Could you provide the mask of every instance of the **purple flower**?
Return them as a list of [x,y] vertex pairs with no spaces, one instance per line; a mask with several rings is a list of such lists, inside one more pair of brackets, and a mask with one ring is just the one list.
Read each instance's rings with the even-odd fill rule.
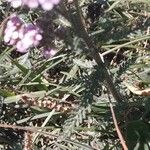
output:
[[16,47],[17,47],[17,51],[24,52],[28,51],[26,50],[33,46],[37,46],[40,42],[42,38],[41,32],[39,28],[37,26],[30,24],[29,24],[25,27],[24,31],[23,38],[20,39],[20,41],[18,41]]
[[22,5],[25,5],[29,7],[30,8],[38,8],[36,7],[40,6],[45,10],[50,10],[55,6],[53,5],[57,5],[60,1],[61,0],[8,0],[6,1],[10,2],[12,7],[16,8]]
[[38,0],[22,0],[23,4],[28,6],[30,8],[36,8],[40,5],[39,4]]
[[22,5],[22,0],[8,0],[6,1],[10,2],[12,7],[16,8]]
[[15,14],[14,14],[10,16],[10,20],[7,22],[7,26],[10,27],[14,26],[17,27],[21,26],[23,23],[23,21]]
[[6,28],[4,31],[4,41],[10,45],[16,44],[15,43],[14,39],[15,41],[18,37],[18,30],[20,30],[21,26],[22,28],[23,22],[16,14],[14,14],[10,16],[10,18],[7,23]]
[[39,2],[41,6],[44,10],[50,10],[55,6],[53,5],[57,5],[60,1],[61,0],[39,0]]
[[7,23],[6,28],[4,32],[4,42],[10,45],[16,46],[17,50],[18,51],[23,53],[27,52],[30,47],[37,46],[40,42],[42,39],[42,34],[41,36],[42,31],[35,25],[31,24],[27,24],[23,23],[23,22],[18,16],[14,15],[12,16],[10,16],[10,18],[8,22]]
[[56,54],[56,50],[55,50],[51,48],[44,48],[43,51],[43,56],[47,59],[51,58],[52,57]]

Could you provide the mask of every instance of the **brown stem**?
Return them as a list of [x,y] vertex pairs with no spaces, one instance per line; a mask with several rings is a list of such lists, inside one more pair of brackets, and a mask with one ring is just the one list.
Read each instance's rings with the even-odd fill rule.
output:
[[113,107],[110,101],[110,107],[112,115],[113,120],[116,130],[117,133],[120,140],[120,142],[124,150],[128,150],[127,146],[123,137],[119,128],[118,123],[117,125],[117,120],[115,115]]
[[103,76],[106,82],[106,84],[109,90],[112,94],[116,101],[119,102],[123,101],[123,100],[120,94],[116,89],[110,75],[109,74],[105,65],[101,58],[99,53],[93,41],[89,36],[84,26],[83,20],[82,18],[81,11],[78,4],[78,0],[74,0],[74,2],[76,9],[76,13],[72,14],[71,14],[70,18],[73,26],[75,28],[76,32],[77,33],[79,37],[83,38],[89,49],[91,55],[98,65],[99,70],[100,74],[103,74]]

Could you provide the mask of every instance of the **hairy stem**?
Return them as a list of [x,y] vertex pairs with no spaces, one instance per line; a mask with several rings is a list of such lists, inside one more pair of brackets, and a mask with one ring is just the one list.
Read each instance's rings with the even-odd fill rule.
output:
[[89,51],[91,55],[96,62],[98,66],[99,70],[99,73],[102,74],[103,74],[104,79],[109,90],[112,94],[116,101],[119,102],[123,101],[123,99],[120,94],[117,90],[116,87],[115,87],[111,77],[107,70],[106,66],[105,66],[104,62],[103,62],[98,50],[97,49],[93,41],[89,36],[85,28],[84,23],[82,18],[82,14],[78,4],[78,0],[74,0],[74,2],[76,9],[76,11],[73,15],[72,13],[70,18],[72,23],[72,24],[75,29],[77,34],[78,34],[79,37],[83,38],[85,42],[89,49]]

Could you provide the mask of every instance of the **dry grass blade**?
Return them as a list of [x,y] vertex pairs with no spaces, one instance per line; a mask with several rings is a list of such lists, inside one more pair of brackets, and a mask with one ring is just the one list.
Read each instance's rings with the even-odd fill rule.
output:
[[124,85],[133,93],[140,96],[150,96],[150,88],[142,89],[140,89],[129,84],[125,82],[124,81]]

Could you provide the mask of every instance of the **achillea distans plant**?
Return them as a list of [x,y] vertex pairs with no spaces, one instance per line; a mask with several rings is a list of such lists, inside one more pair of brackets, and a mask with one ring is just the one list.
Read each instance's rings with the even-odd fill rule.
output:
[[10,2],[12,7],[16,8],[22,5],[28,6],[30,8],[36,8],[40,6],[45,10],[50,10],[61,1],[59,0],[8,0],[6,1]]
[[4,42],[8,44],[9,45],[15,46],[17,50],[18,51],[23,53],[27,52],[30,47],[37,46],[40,42],[42,39],[42,32],[39,28],[38,26],[31,24],[26,24],[16,15],[11,15],[6,25],[6,27],[4,31]]

